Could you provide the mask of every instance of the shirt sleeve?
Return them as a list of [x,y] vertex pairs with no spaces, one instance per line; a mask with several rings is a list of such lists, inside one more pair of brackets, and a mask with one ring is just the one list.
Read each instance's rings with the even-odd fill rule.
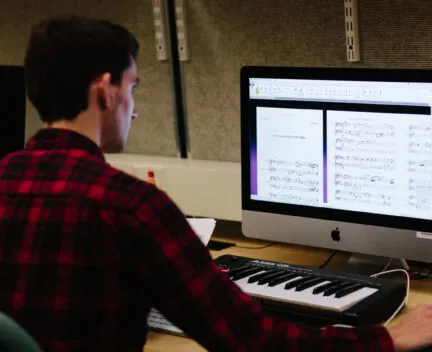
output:
[[288,322],[277,321],[265,315],[258,304],[249,296],[243,292],[229,279],[228,275],[220,270],[212,259],[208,251],[191,228],[184,215],[167,196],[156,188],[149,188],[143,193],[135,210],[130,232],[133,237],[132,255],[136,256],[134,270],[141,283],[147,288],[152,305],[188,335],[210,351],[353,351],[394,351],[393,343],[385,327],[374,326],[352,329],[329,327],[322,329],[307,329]]

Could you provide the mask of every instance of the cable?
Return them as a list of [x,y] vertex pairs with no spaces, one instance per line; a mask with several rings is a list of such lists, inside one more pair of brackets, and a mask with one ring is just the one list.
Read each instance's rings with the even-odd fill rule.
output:
[[263,246],[257,247],[241,246],[235,245],[236,248],[247,249],[262,249],[270,247],[276,244],[277,243],[269,243],[271,244],[267,244]]
[[401,304],[396,310],[393,314],[384,324],[384,326],[387,326],[395,317],[404,307],[405,306],[407,306],[408,302],[410,286],[410,278],[409,274],[406,270],[402,269],[393,269],[395,270],[391,270],[385,271],[371,275],[371,277],[376,277],[384,275],[391,274],[389,273],[401,272],[405,274],[407,279],[406,291],[406,295]]
[[327,265],[328,265],[328,264],[335,255],[337,252],[338,251],[333,251],[324,263],[319,266],[318,268],[322,269],[323,268]]

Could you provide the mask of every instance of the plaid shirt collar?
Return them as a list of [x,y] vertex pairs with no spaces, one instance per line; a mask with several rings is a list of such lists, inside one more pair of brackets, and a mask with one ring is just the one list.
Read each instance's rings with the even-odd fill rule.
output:
[[105,161],[104,154],[99,146],[87,137],[71,130],[63,129],[45,128],[47,129],[41,129],[26,145],[25,150],[54,150],[67,149],[71,150],[74,149],[83,150],[95,157],[101,160]]

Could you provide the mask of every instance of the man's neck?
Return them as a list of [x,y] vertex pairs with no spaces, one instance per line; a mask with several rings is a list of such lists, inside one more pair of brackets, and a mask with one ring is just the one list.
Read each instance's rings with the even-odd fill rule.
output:
[[70,130],[85,136],[91,140],[99,146],[100,146],[100,137],[96,131],[94,129],[78,123],[75,121],[59,120],[52,123],[46,124],[45,123],[45,128],[59,129],[63,129]]

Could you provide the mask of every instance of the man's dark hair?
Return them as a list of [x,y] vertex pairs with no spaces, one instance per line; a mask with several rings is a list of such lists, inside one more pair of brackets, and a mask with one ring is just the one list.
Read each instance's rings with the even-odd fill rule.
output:
[[136,59],[139,49],[139,45],[135,37],[124,27],[108,21],[75,16],[60,16],[45,20],[33,26],[25,57],[25,72],[28,98],[35,107],[44,122],[50,123],[60,119],[72,120],[82,111],[88,108],[88,90],[90,83],[106,72],[111,74],[113,84],[120,84],[122,77],[123,71],[131,66],[131,58]]

